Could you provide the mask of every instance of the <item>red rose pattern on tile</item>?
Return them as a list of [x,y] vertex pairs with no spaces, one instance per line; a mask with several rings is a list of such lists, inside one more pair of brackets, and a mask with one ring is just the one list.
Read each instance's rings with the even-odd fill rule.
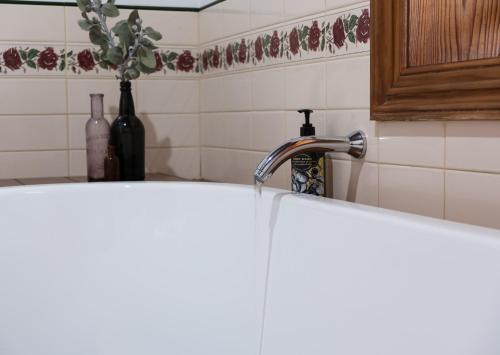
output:
[[[256,66],[276,64],[299,59],[304,59],[306,55],[332,56],[350,53],[360,49],[367,51],[370,34],[370,14],[368,9],[358,8],[341,14],[325,15],[314,20],[304,21],[247,37],[235,39],[229,42],[216,44],[212,47],[202,49],[198,52],[192,49],[179,50],[155,49],[156,72],[165,74],[174,73],[201,73],[219,70],[230,70],[238,68],[243,65]],[[109,66],[100,60],[100,54],[93,48],[85,48],[78,50],[55,49],[51,46],[36,48],[25,46],[14,46],[0,51],[0,72],[6,74],[12,72],[27,73],[28,69],[38,71],[57,72],[72,71],[75,75],[93,72],[97,74],[102,70],[115,71],[117,66]]]
[[[304,59],[309,55],[324,57],[346,54],[369,50],[370,18],[369,10],[364,8],[357,8],[344,13],[327,15],[308,21],[300,21],[295,24],[283,26],[278,29],[274,29],[267,32],[259,33],[243,38],[235,39],[225,43],[218,43],[214,48],[210,47],[202,49],[198,56],[200,63],[200,72],[209,72],[219,70],[230,70],[242,67],[243,64],[249,67],[285,63],[293,60]],[[212,59],[217,54],[217,60]]]

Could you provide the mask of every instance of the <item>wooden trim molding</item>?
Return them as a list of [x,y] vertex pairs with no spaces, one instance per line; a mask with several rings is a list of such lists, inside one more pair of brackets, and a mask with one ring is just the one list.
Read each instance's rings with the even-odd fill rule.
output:
[[[416,59],[414,45],[421,51],[424,45],[411,37],[410,28],[414,19],[410,17],[410,6],[415,6],[414,2],[418,2],[420,11],[429,11],[429,17],[436,18],[432,12],[438,6],[428,0],[371,0],[371,119],[376,120],[492,120],[500,119],[500,57],[495,53],[498,40],[497,36],[478,35],[471,33],[469,38],[463,39],[463,31],[442,34],[445,36],[456,36],[456,38],[443,38],[436,42],[449,43],[453,39],[459,48],[462,41],[470,41],[466,59],[457,60],[449,54],[449,61],[442,52],[450,50],[446,47],[441,51],[431,48]],[[490,0],[472,0],[465,2],[458,0],[451,0],[443,3],[454,4],[448,15],[451,19],[438,20],[452,22],[482,21],[486,16],[476,16],[480,11],[488,11],[488,21],[492,21],[495,25],[500,22],[500,4],[496,5]],[[483,32],[485,26],[474,22],[471,26]],[[469,6],[474,6],[476,17],[469,14]],[[485,41],[491,41],[486,50],[480,48]],[[487,51],[488,57],[479,57]],[[409,53],[414,53],[411,61]],[[491,17],[499,18],[493,21]]]

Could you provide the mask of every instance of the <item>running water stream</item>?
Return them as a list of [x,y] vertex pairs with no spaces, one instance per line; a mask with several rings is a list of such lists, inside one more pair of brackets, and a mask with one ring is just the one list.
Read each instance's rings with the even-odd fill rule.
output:
[[276,194],[262,193],[263,184],[256,179],[254,187],[254,233],[255,249],[256,271],[257,276],[256,281],[256,300],[262,300],[258,307],[258,329],[260,329],[258,336],[258,354],[262,355],[263,351],[264,331],[265,327],[266,303],[268,292],[271,263],[271,258],[273,243],[274,228],[277,222],[278,214],[282,198],[289,193],[274,193]]

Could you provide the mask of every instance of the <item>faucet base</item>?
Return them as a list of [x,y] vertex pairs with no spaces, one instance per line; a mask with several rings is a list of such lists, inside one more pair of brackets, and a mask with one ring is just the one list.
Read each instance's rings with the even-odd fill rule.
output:
[[347,136],[348,142],[349,140],[350,147],[347,153],[352,156],[358,159],[361,159],[365,157],[367,149],[367,139],[365,133],[362,131],[358,130],[351,133]]

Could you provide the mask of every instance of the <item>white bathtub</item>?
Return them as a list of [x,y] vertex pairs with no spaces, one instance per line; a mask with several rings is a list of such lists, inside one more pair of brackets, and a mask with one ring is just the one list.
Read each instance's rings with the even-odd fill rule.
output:
[[292,195],[276,190],[265,190],[258,218],[266,222],[255,231],[254,190],[250,187],[200,183],[135,183],[131,184],[82,184],[7,188],[0,189],[0,355],[258,355],[373,355],[500,355],[500,232],[324,199]]

